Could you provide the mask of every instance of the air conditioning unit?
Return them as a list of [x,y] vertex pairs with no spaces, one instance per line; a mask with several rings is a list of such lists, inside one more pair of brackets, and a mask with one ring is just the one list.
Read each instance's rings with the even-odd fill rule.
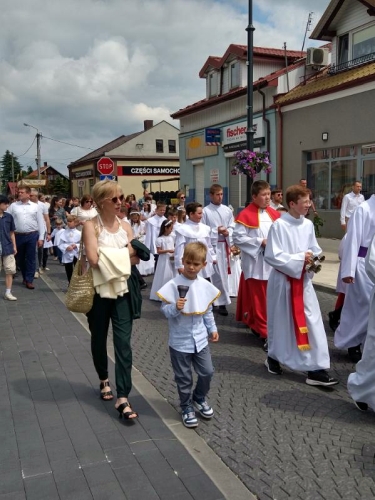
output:
[[319,67],[328,65],[329,48],[317,48],[311,47],[307,49],[306,67],[307,66],[315,66]]

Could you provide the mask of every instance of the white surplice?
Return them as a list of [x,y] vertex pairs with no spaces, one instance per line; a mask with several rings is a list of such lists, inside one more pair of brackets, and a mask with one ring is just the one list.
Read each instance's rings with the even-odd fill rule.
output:
[[[150,275],[154,273],[154,256],[150,252],[150,259],[147,261],[140,260],[139,264],[136,265],[141,275],[144,276]],[[133,234],[134,232],[134,238],[138,240],[142,243],[145,243],[146,225],[144,221],[140,221],[140,224],[132,224]]]
[[375,285],[375,238],[373,238],[368,250],[365,262],[365,269],[373,285],[370,302],[367,334],[363,348],[362,359],[356,365],[356,372],[349,375],[348,382],[348,390],[354,401],[367,403],[375,411]]
[[155,242],[159,235],[161,224],[167,217],[163,216],[154,215],[145,221],[146,227],[145,246],[150,250],[151,254],[155,255],[157,253],[156,250]]
[[183,267],[182,260],[184,249],[187,244],[193,242],[200,242],[206,245],[207,249],[207,255],[206,259],[207,263],[206,267],[200,271],[199,276],[206,278],[210,278],[213,273],[213,262],[216,261],[216,255],[213,249],[210,236],[211,228],[202,222],[196,223],[189,219],[184,223],[175,228],[176,237],[175,244],[175,254],[174,252],[175,269],[177,270]]
[[[212,203],[205,207],[204,206],[202,222],[211,228],[210,238],[213,249],[216,255],[217,262],[214,266],[214,272],[211,277],[212,284],[218,288],[222,293],[214,305],[216,306],[223,305],[227,305],[231,303],[229,289],[229,281],[228,266],[230,270],[230,248],[233,244],[232,239],[232,234],[234,226],[233,212],[230,208],[224,205],[216,205]],[[218,227],[225,227],[229,233],[228,238],[218,233]]]
[[[154,276],[151,290],[150,295],[150,300],[154,300],[158,301],[162,300],[155,293],[161,288],[168,282],[175,277],[176,273],[172,260],[173,254],[169,253],[163,253],[159,254],[158,263]],[[162,236],[156,239],[156,248],[160,248],[162,250],[174,250],[174,239],[172,235]]]
[[240,223],[236,223],[233,233],[233,243],[241,249],[241,262],[243,274],[246,280],[250,278],[261,280],[268,280],[271,268],[264,260],[264,248],[262,245],[263,240],[267,239],[269,231],[273,223],[273,221],[265,210],[260,210],[259,217],[259,221],[260,223],[258,228],[250,228]]
[[334,343],[337,348],[344,349],[356,346],[363,343],[366,337],[369,309],[370,298],[373,285],[365,270],[365,257],[358,257],[358,253],[361,247],[368,248],[375,233],[375,195],[372,195],[370,199],[358,206],[349,220],[347,228],[347,235],[343,249],[343,254],[341,262],[341,278],[348,277],[354,277],[354,283],[349,285],[346,289],[346,295],[339,325],[335,332],[334,339]]
[[302,371],[311,371],[330,368],[330,360],[326,335],[316,294],[312,284],[311,277],[305,272],[304,279],[304,290],[303,297],[310,350],[302,351],[297,346],[292,311],[290,283],[287,276],[298,279],[302,276],[305,260],[305,252],[310,251],[315,255],[319,255],[322,251],[317,242],[312,222],[302,216],[297,219],[286,213],[273,224],[269,232],[265,252],[265,261],[273,268],[268,279],[267,297],[268,355],[293,370]]

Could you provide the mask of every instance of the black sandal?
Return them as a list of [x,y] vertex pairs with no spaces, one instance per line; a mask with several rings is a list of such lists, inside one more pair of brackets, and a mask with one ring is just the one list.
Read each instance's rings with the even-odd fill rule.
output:
[[[119,412],[119,416],[120,420],[123,416],[126,419],[132,420],[137,417],[138,417],[138,415],[135,411],[131,410],[131,408],[129,402],[126,402],[121,404],[115,409]],[[130,410],[126,412],[123,411],[128,407]],[[134,414],[134,418],[133,416]]]
[[101,391],[106,387],[110,387],[110,385],[109,381],[105,381],[100,383],[100,395],[101,399],[105,401],[109,401],[113,400],[113,394],[111,390],[104,392]]

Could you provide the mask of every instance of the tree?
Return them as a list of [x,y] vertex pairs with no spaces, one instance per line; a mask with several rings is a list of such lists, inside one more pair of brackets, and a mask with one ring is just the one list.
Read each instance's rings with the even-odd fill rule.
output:
[[17,180],[18,174],[22,171],[22,167],[19,162],[16,156],[13,156],[13,169],[12,166],[12,154],[8,149],[3,156],[0,162],[1,169],[0,171],[1,187],[3,192],[6,192],[6,187],[8,182],[12,182]]
[[70,186],[69,180],[65,178],[62,176],[57,176],[55,180],[53,181],[49,181],[48,184],[48,192],[52,194],[61,195],[65,197],[69,196]]

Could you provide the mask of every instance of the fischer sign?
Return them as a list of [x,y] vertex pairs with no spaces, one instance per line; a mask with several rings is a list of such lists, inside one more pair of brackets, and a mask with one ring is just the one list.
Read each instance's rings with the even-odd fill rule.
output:
[[[232,126],[224,127],[222,129],[222,146],[233,143],[241,142],[246,140],[247,122],[241,122],[241,123],[230,125]],[[253,124],[255,132],[254,137],[259,137],[263,135],[263,123],[261,118],[253,119]]]

